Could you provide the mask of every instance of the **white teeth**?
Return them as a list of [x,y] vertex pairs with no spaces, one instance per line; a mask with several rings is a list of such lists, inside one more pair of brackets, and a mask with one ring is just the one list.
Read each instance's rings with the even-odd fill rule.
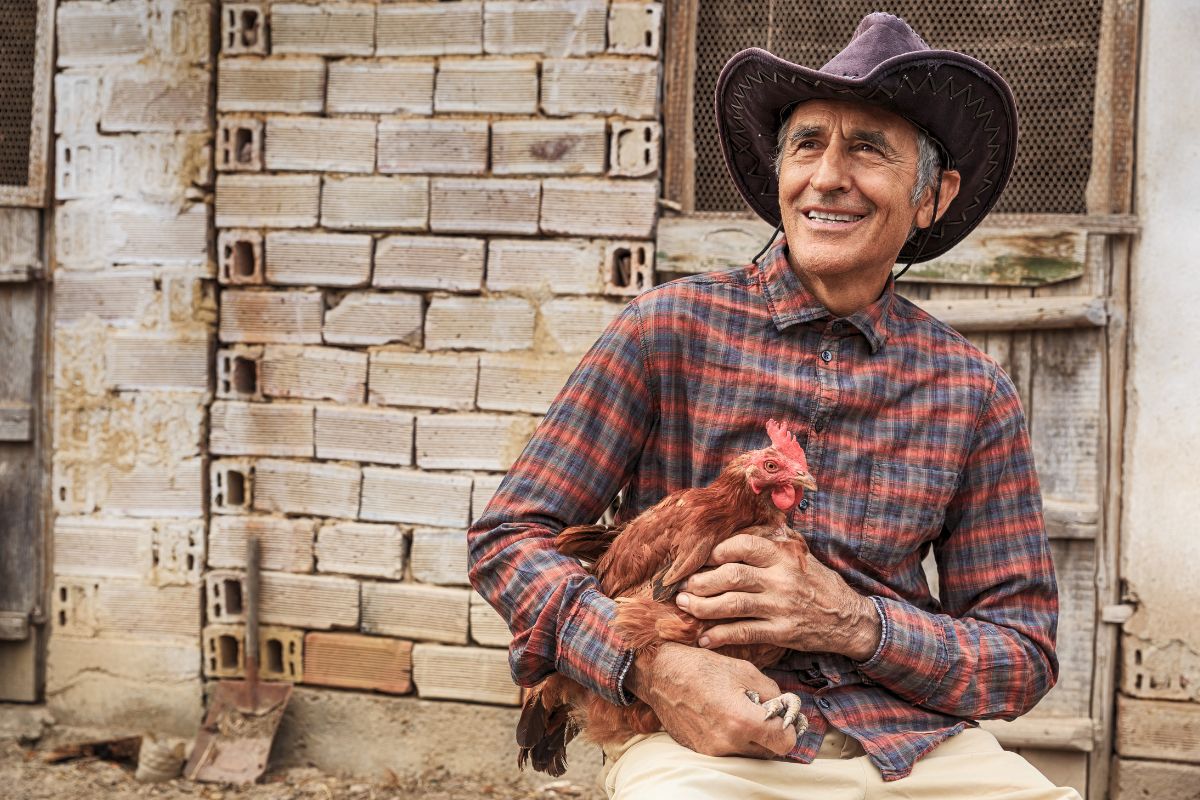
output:
[[862,215],[840,214],[836,214],[814,210],[809,212],[808,216],[810,219],[817,220],[839,222],[853,222],[862,218]]

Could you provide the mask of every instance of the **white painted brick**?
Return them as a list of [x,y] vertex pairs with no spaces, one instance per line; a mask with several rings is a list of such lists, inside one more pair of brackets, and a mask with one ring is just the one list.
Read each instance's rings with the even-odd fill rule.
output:
[[620,241],[607,243],[605,247],[605,278],[604,295],[628,297],[637,295],[653,286],[655,281],[654,258],[655,242],[645,241]]
[[335,177],[325,176],[321,203],[321,222],[325,227],[352,229],[382,229],[421,230],[426,227],[429,214],[429,180],[423,177]]
[[533,346],[534,308],[526,301],[514,298],[434,297],[427,310],[425,337],[426,348],[430,350],[461,349],[476,349],[502,351],[527,349]]
[[115,334],[107,342],[105,364],[109,383],[118,390],[163,389],[186,391],[207,391],[209,387],[209,358],[210,342],[208,338],[182,338],[173,335],[149,334],[127,332]]
[[215,208],[215,224],[219,227],[307,227],[316,225],[321,193],[319,176],[313,175],[276,175],[236,174],[219,176],[217,182]]
[[544,112],[552,116],[562,116],[580,113],[612,114],[633,118],[654,118],[657,113],[658,61],[609,58],[548,60],[543,63],[541,107]]
[[59,578],[55,583],[53,599],[54,635],[118,637],[134,634],[147,638],[199,636],[200,628],[200,585],[178,585],[156,586],[136,580],[120,579],[97,580],[89,578]]
[[485,6],[484,44],[487,52],[499,54],[536,53],[551,56],[584,55],[604,51],[607,3],[603,0],[523,0],[519,2],[491,0]]
[[469,476],[449,474],[432,474],[409,470],[374,467],[363,467],[362,506],[359,518],[369,521],[396,522],[466,528],[472,480]]
[[484,270],[484,243],[483,239],[419,236],[394,236],[382,239],[378,242],[375,263],[374,286],[388,288],[440,289],[456,291],[480,291]]
[[39,210],[31,208],[0,208],[0,280],[13,275],[24,276],[40,266],[41,230]]
[[373,239],[367,234],[333,234],[313,232],[270,232],[266,237],[266,278],[269,283],[288,285],[311,285],[349,287],[365,285],[370,282]]
[[139,317],[155,300],[154,274],[143,271],[74,272],[69,270],[58,270],[53,278],[55,325],[68,325],[90,318],[94,318],[110,322],[131,321]]
[[406,538],[401,529],[394,525],[347,522],[334,522],[323,525],[318,533],[315,551],[318,571],[396,579],[403,577],[406,558]]
[[313,435],[313,407],[308,405],[250,403],[231,401],[216,401],[211,408],[210,452],[217,455],[312,456],[314,452]]
[[439,113],[450,112],[536,114],[538,103],[538,65],[535,61],[519,60],[465,60],[461,61],[441,61],[437,75],[435,93],[435,110]]
[[513,683],[508,663],[508,652],[500,649],[468,647],[453,647],[430,644],[415,644],[413,650],[413,678],[419,697],[427,699],[446,699],[515,706],[521,703],[521,689]]
[[605,328],[620,312],[624,304],[595,299],[573,298],[548,301],[540,307],[545,334],[560,352],[581,353],[589,349]]
[[60,72],[54,76],[54,129],[57,134],[72,132],[94,133],[98,128],[102,105],[101,79],[98,71],[71,70],[64,72]]
[[489,290],[538,293],[551,292],[557,294],[599,294],[602,288],[601,269],[602,258],[599,244],[593,241],[573,239],[537,240],[493,240],[488,243],[487,270],[487,286]]
[[358,4],[344,3],[315,5],[286,3],[273,3],[270,12],[270,51],[275,54],[291,53],[325,55],[372,55],[374,48],[375,26],[375,6],[371,4]]
[[323,338],[329,344],[377,345],[397,342],[419,347],[422,339],[423,321],[423,302],[420,295],[403,293],[356,292],[347,294],[339,304],[326,312]]
[[112,249],[110,223],[107,212],[98,201],[75,201],[67,200],[58,207],[55,214],[54,237],[57,262],[63,268],[95,269],[112,265],[111,253]]
[[212,518],[207,559],[209,567],[224,568],[244,568],[246,564],[247,542],[252,536],[260,541],[260,563],[263,570],[304,573],[310,572],[313,567],[314,547],[313,543],[316,535],[316,524],[314,520],[255,516],[217,516]]
[[58,39],[57,58],[59,66],[83,66],[135,62],[146,53],[149,43],[146,21],[149,15],[145,2],[125,2],[119,1],[111,3],[87,2],[73,2],[59,5],[57,11],[57,29]]
[[492,125],[492,158],[493,172],[498,175],[517,174],[599,174],[604,172],[606,143],[605,123],[603,119],[543,120],[497,121]]
[[120,74],[105,82],[104,106],[101,115],[100,126],[103,131],[183,131],[206,132],[209,126],[209,100],[211,76],[207,70],[193,69],[168,76],[151,71],[133,71]]
[[384,4],[380,6],[378,15],[376,49],[377,55],[400,55],[407,56],[424,55],[475,54],[482,52],[482,17],[481,2],[468,2]]
[[478,357],[473,355],[413,353],[387,351],[378,351],[371,354],[368,384],[371,404],[440,407],[462,410],[473,407],[478,371]]
[[222,285],[261,285],[264,279],[263,245],[261,232],[248,230],[228,230],[219,232],[217,245],[218,279]]
[[241,55],[250,54],[265,55],[267,51],[267,35],[266,30],[267,8],[265,3],[227,2],[221,4],[221,55]]
[[418,415],[416,425],[416,452],[418,465],[424,469],[462,469],[507,470],[521,453],[537,425],[535,418],[509,415],[473,414]]
[[414,436],[414,415],[405,412],[365,407],[321,407],[317,408],[316,423],[316,456],[322,459],[347,460],[403,466],[411,465]]
[[328,576],[299,575],[264,571],[261,577],[261,620],[266,623],[325,630],[337,627],[357,627],[359,621],[360,599],[359,583],[353,579]]
[[152,542],[152,555],[148,582],[155,586],[201,584],[204,558],[207,548],[206,537],[206,522],[202,519],[189,520],[172,520],[156,521]]
[[412,62],[339,60],[329,64],[327,107],[330,113],[390,113],[433,114],[434,61]]
[[473,482],[471,501],[472,511],[471,516],[472,524],[481,516],[503,479],[504,475],[475,475]]
[[433,178],[430,194],[430,228],[436,232],[466,233],[534,234],[538,232],[540,184],[534,180],[501,179]]
[[299,291],[258,292],[227,289],[222,294],[219,327],[220,341],[253,344],[275,343],[320,344],[323,309],[323,301],[320,293]]
[[469,590],[456,588],[364,582],[362,588],[363,632],[423,640],[466,644],[469,621]]
[[274,111],[290,113],[320,112],[324,109],[325,86],[325,62],[318,58],[271,60],[252,58],[221,59],[218,66],[217,111]]
[[107,254],[114,262],[125,264],[144,264],[158,266],[204,266],[208,260],[208,210],[203,203],[186,205],[181,212],[177,208],[140,204],[118,203],[106,209],[108,221],[107,238],[110,250]]
[[630,177],[642,177],[655,174],[659,168],[661,145],[661,126],[656,122],[628,121],[613,121],[611,130],[610,165],[609,175],[613,176]]
[[358,467],[274,460],[260,460],[256,466],[253,504],[255,509],[261,511],[348,518],[352,518],[357,514],[361,474]]
[[56,143],[55,168],[55,197],[64,200],[91,197],[114,196],[123,176],[124,147],[122,137],[89,135],[60,137]]
[[477,404],[482,410],[521,411],[544,415],[574,369],[570,360],[553,359],[527,354],[483,354],[480,358],[480,371]]
[[263,169],[263,123],[260,119],[244,115],[223,115],[218,121],[218,128],[216,136],[216,169],[222,172],[257,172]]
[[154,524],[151,520],[110,519],[81,516],[59,516],[54,523],[53,571],[55,576],[81,576],[143,578],[148,571],[152,557],[151,552]]
[[662,19],[662,3],[614,2],[609,9],[608,31],[609,51],[622,54],[657,56],[660,48],[660,35]]
[[143,134],[99,136],[91,133],[60,136],[56,143],[55,170],[55,195],[59,199],[128,197],[143,201],[181,202],[194,185],[207,185],[211,183],[208,167],[209,142],[204,134]]
[[472,641],[478,644],[486,646],[507,648],[511,643],[512,635],[507,624],[502,618],[481,595],[473,591],[470,600],[470,633]]
[[270,346],[265,348],[260,368],[260,387],[264,396],[273,397],[329,400],[350,403],[364,400],[368,358],[366,353],[327,347],[288,347]]
[[152,46],[157,56],[167,63],[205,65],[211,64],[213,48],[212,35],[219,32],[214,24],[215,5],[207,0],[160,0],[154,7],[150,30]]
[[649,238],[656,219],[658,191],[658,181],[610,181],[579,179],[548,179],[543,182],[541,225],[543,232],[580,235]]
[[487,171],[488,153],[488,124],[486,120],[382,120],[379,126],[379,172],[384,173],[416,173],[480,174]]
[[410,563],[413,577],[420,582],[443,585],[468,585],[468,561],[466,532],[460,529],[415,528],[412,533],[412,546],[410,556]]
[[375,163],[376,123],[372,120],[340,118],[294,117],[272,117],[267,120],[265,161],[267,170],[321,171],[370,173],[374,171]]
[[204,477],[201,459],[185,459],[169,467],[140,465],[128,470],[110,466],[103,471],[107,489],[101,506],[105,511],[135,517],[201,517],[204,512]]

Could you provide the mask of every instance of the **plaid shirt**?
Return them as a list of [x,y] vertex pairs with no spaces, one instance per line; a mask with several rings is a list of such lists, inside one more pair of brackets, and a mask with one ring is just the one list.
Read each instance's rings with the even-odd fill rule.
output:
[[[797,434],[820,489],[791,519],[817,557],[877,605],[884,626],[879,648],[866,663],[831,654],[796,652],[767,675],[801,696],[811,724],[788,758],[810,762],[830,725],[857,739],[887,781],[906,776],[918,758],[980,717],[1013,718],[1029,710],[1056,681],[1057,590],[1024,415],[1014,385],[998,365],[954,331],[895,293],[892,280],[875,304],[837,320],[808,293],[788,265],[784,243],[753,266],[681,279],[655,288],[631,301],[582,360],[469,535],[471,581],[515,631],[509,659],[516,682],[529,687],[555,669],[617,704],[632,702],[621,685],[632,658],[610,625],[616,609],[576,561],[556,553],[552,537],[565,526],[594,522],[623,487],[619,520],[634,517],[674,490],[710,484],[733,456],[767,445],[764,422],[775,417]],[[920,561],[932,546],[940,572],[940,597],[933,597]]]

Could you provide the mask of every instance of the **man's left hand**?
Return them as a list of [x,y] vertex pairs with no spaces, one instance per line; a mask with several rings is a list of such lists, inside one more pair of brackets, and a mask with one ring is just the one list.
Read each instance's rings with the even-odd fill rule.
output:
[[876,651],[881,635],[881,624],[875,604],[849,587],[841,576],[813,557],[807,550],[755,536],[740,533],[716,546],[707,564],[715,568],[691,576],[676,601],[680,608],[700,619],[723,621],[707,629],[699,644],[710,649],[732,644],[766,643],[807,652],[835,652],[863,662]]

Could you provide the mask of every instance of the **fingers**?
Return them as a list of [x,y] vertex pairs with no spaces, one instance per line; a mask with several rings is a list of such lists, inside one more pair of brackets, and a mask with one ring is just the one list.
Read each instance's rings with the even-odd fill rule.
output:
[[770,540],[757,536],[742,533],[733,536],[720,543],[713,549],[708,561],[709,565],[718,565],[736,562],[740,562],[759,567],[766,567],[776,563],[779,557],[779,551],[776,544]]
[[708,597],[731,591],[761,592],[766,589],[763,570],[745,563],[737,562],[722,565],[710,570],[692,575],[683,586],[687,593]]
[[783,640],[783,633],[777,623],[761,620],[740,620],[708,628],[698,641],[699,646],[706,649],[715,649],[726,645],[763,643],[780,644]]

